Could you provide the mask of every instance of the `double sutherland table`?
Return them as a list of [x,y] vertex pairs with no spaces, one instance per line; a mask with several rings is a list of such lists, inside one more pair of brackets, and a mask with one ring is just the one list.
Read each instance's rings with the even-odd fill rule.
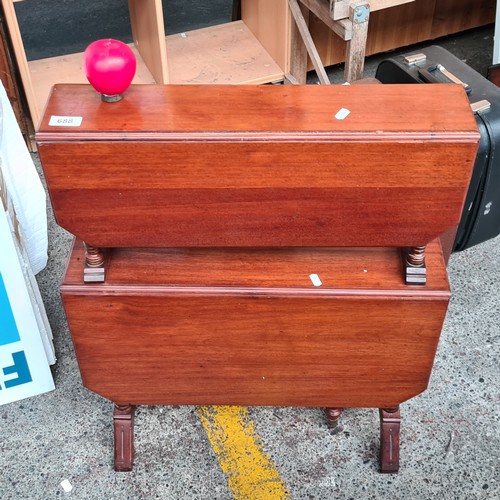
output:
[[57,222],[76,236],[61,288],[62,297],[84,386],[114,402],[115,469],[131,470],[133,462],[133,412],[135,405],[255,405],[325,407],[333,425],[344,407],[379,407],[381,422],[380,468],[384,472],[397,472],[399,465],[399,404],[426,390],[450,295],[440,236],[459,223],[479,138],[474,118],[461,85],[255,86],[132,86],[120,102],[107,103],[88,85],[58,85],[53,88],[36,140]]

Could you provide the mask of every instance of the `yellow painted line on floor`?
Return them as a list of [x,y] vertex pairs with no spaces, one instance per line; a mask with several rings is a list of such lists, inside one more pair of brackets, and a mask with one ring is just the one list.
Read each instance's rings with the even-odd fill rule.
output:
[[290,495],[276,468],[267,454],[263,450],[260,437],[256,433],[253,422],[249,416],[247,408],[231,406],[205,406],[197,408],[197,412],[206,431],[211,444],[216,454],[221,468],[226,475],[230,489],[235,500],[257,500],[264,499],[269,500],[290,499]]

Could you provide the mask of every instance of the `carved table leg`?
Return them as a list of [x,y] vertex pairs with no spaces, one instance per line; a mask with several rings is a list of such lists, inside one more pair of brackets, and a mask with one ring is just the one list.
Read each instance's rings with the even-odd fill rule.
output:
[[85,283],[92,282],[104,282],[105,278],[105,269],[104,265],[105,259],[103,251],[101,248],[93,247],[88,245],[84,243],[85,249],[85,257],[84,280]]
[[133,466],[134,444],[134,416],[135,406],[123,406],[115,405],[113,414],[114,430],[114,467],[116,471],[131,471]]
[[393,408],[379,409],[380,417],[380,472],[385,473],[393,473],[398,472],[399,468],[400,429],[400,414],[399,407]]

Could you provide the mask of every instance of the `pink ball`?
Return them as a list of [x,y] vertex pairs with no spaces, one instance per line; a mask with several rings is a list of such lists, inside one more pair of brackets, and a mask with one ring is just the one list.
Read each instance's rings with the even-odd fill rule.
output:
[[121,94],[129,87],[136,72],[136,59],[134,54],[128,45],[120,41],[112,39],[102,39],[91,43],[86,49],[84,53],[84,68],[85,74],[89,82],[99,93],[110,96]]

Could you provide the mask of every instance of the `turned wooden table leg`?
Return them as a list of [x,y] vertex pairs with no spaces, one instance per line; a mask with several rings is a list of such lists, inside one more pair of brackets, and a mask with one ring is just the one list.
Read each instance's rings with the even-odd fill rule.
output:
[[399,406],[394,408],[379,409],[380,417],[380,472],[385,473],[396,473],[399,469],[400,430],[400,413]]
[[425,258],[426,246],[416,246],[407,248],[404,256],[405,274],[405,280],[406,284],[425,286],[427,276]]
[[116,471],[131,471],[133,466],[134,444],[134,416],[135,406],[123,406],[115,405],[113,414],[114,430],[114,467]]
[[101,248],[89,246],[84,242],[85,252],[84,282],[86,283],[105,282],[105,269],[104,265],[105,261],[104,253]]
[[331,429],[335,430],[339,428],[339,424],[340,420],[343,410],[342,408],[326,408],[325,411],[328,421],[328,425]]

